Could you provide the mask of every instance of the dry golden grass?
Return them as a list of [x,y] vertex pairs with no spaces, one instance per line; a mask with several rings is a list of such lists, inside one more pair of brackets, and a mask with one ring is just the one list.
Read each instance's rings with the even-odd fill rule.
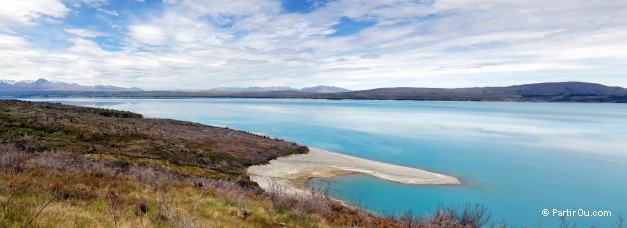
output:
[[[266,227],[279,227],[285,225],[289,227],[330,227],[324,219],[314,214],[307,215],[279,211],[275,209],[270,201],[240,189],[221,189],[216,186],[206,186],[200,187],[187,183],[147,183],[128,177],[102,178],[87,174],[80,174],[68,171],[62,172],[48,172],[35,168],[16,175],[9,176],[5,175],[0,176],[0,185],[3,189],[0,193],[0,224],[19,227],[28,223],[49,199],[55,198],[30,224],[34,227],[115,227],[117,222],[117,227]],[[140,203],[145,200],[148,206],[146,213],[142,213],[139,208]],[[240,208],[246,210],[248,215],[244,217],[238,214]],[[64,183],[60,186],[50,185],[46,183]],[[116,199],[112,199],[111,195],[115,195]]]

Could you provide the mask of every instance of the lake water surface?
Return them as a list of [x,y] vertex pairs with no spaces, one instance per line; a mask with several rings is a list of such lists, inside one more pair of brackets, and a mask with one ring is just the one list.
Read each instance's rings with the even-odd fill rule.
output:
[[[153,117],[178,119],[255,132],[262,132],[275,137],[346,154],[396,164],[426,169],[460,177],[466,184],[459,186],[411,186],[382,181],[368,176],[354,175],[331,178],[331,196],[357,204],[379,213],[407,210],[430,212],[439,204],[446,206],[468,203],[484,204],[492,214],[492,221],[503,220],[509,224],[521,227],[525,225],[549,227],[558,227],[559,216],[552,214],[553,209],[561,210],[612,211],[609,217],[571,216],[566,219],[584,227],[594,224],[604,227],[613,225],[620,214],[627,217],[627,104],[516,103],[391,101],[347,101],[280,99],[39,99],[36,101],[52,101],[75,105],[132,111]],[[541,215],[544,208],[550,211],[548,216]]]

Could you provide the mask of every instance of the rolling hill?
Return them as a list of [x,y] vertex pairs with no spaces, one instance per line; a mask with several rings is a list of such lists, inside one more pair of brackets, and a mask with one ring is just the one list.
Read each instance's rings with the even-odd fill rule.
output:
[[0,88],[0,97],[26,98],[41,97],[87,97],[100,98],[107,97],[130,98],[290,98],[313,99],[330,99],[397,100],[448,101],[499,101],[522,102],[586,102],[609,103],[627,103],[627,89],[620,87],[612,87],[594,83],[578,82],[553,82],[551,83],[540,83],[500,87],[444,88],[427,88],[409,87],[381,88],[366,90],[340,92],[341,88],[324,86],[303,89],[298,91],[291,90],[273,91],[218,91],[214,90],[202,91],[4,91]]

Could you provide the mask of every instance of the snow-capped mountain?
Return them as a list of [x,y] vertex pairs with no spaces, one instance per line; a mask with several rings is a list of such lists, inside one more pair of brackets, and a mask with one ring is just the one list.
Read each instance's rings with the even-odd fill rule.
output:
[[74,83],[59,82],[51,81],[44,79],[39,79],[34,81],[30,80],[17,81],[11,80],[0,80],[0,91],[143,91],[142,89],[134,87],[130,88],[119,87],[106,85],[85,86]]

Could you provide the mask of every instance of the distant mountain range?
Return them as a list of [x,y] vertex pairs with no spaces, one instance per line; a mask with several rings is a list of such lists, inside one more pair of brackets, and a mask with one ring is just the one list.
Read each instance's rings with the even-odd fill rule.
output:
[[84,86],[74,83],[59,82],[49,81],[45,79],[39,79],[34,81],[30,80],[21,81],[5,80],[0,80],[0,91],[26,91],[30,92],[43,91],[107,91],[143,91],[142,89],[134,87],[130,88],[126,88],[106,85]]
[[351,92],[351,90],[346,89],[338,87],[333,86],[329,86],[319,85],[321,86],[309,87],[308,87],[300,89],[301,92],[314,93],[334,93]]
[[627,102],[627,89],[619,87],[611,87],[595,83],[575,82],[556,82],[554,83],[542,83],[519,85],[504,87],[485,87],[463,88],[448,89],[438,88],[416,88],[410,87],[388,88],[383,88],[350,92],[344,95],[353,99],[383,99],[406,100],[433,100],[456,101],[542,101],[565,102]]
[[224,88],[201,91],[87,91],[78,92],[74,91],[65,92],[61,91],[18,92],[4,92],[0,88],[0,96],[20,98],[35,97],[114,97],[137,98],[295,98],[318,99],[351,99],[374,100],[417,100],[440,101],[505,101],[528,102],[600,102],[627,103],[627,89],[619,87],[611,87],[599,84],[580,82],[555,82],[553,83],[541,83],[500,87],[482,87],[449,89],[441,88],[420,88],[410,87],[382,88],[367,90],[340,92],[341,88],[326,86],[322,86],[299,89],[292,89],[288,87],[261,87],[239,88]]
[[518,101],[541,102],[616,102],[627,103],[627,89],[619,87],[611,87],[595,83],[577,82],[555,82],[553,83],[542,83],[519,85],[503,87],[490,87],[456,88],[451,89],[445,88],[423,88],[409,87],[381,88],[366,90],[331,93],[305,93],[301,91],[248,92],[212,93],[186,94],[190,96],[212,97],[289,98],[334,99],[358,99],[381,100],[422,100],[445,101]]
[[[14,91],[29,92],[48,91],[71,92],[95,92],[118,91],[132,91],[134,92],[145,91],[136,87],[127,88],[105,85],[85,86],[73,83],[50,81],[45,79],[39,79],[34,81],[30,80],[19,81],[7,80],[0,80],[0,91]],[[286,91],[292,91],[310,93],[331,93],[350,92],[350,90],[338,87],[319,85],[321,86],[309,87],[300,89],[282,86],[262,87],[222,87],[211,89],[209,91],[240,92],[263,92]],[[176,90],[179,91],[186,91],[184,90]]]
[[307,87],[300,89],[289,87],[282,86],[262,87],[221,87],[210,89],[212,91],[218,91],[239,92],[266,92],[289,91],[294,91],[310,93],[333,93],[350,92],[351,90],[346,89],[338,87],[330,86],[319,85],[314,87]]

